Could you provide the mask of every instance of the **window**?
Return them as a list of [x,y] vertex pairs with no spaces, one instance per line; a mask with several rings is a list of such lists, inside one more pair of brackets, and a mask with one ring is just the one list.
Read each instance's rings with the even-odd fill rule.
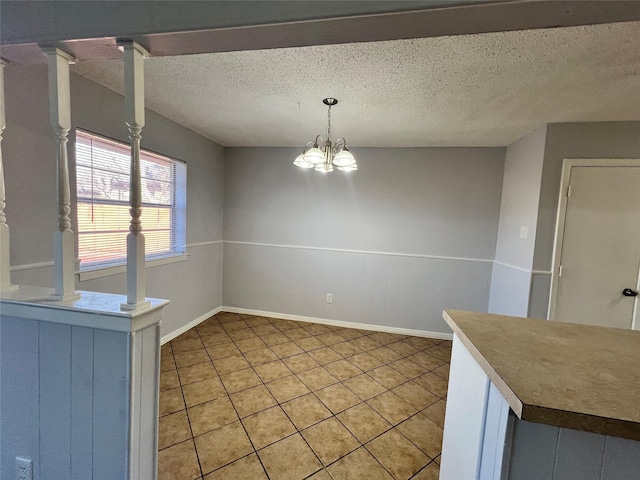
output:
[[[78,237],[78,253],[81,271],[91,269],[121,265],[126,262],[126,239],[129,229],[130,146],[89,133],[76,130],[76,170]],[[145,239],[147,260],[183,253],[185,249],[186,183],[186,164],[145,150],[141,150],[142,226]]]

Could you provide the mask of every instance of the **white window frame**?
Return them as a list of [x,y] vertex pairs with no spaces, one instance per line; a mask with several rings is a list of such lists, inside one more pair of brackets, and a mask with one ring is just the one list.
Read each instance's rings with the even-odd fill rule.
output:
[[[181,187],[174,192],[173,203],[171,209],[172,215],[179,215],[175,218],[171,221],[172,251],[160,254],[147,254],[145,264],[147,268],[170,264],[187,260],[188,256],[186,249],[186,185],[187,167],[186,162],[145,149],[141,149],[141,154],[149,154],[169,161],[177,167],[180,180],[173,184]],[[120,259],[100,262],[93,262],[85,266],[81,266],[81,260],[78,254],[76,271],[79,281],[83,281],[120,274],[126,273],[126,255]],[[75,132],[76,136],[84,134],[92,137],[129,148],[128,144],[90,131],[78,128]],[[78,242],[79,228],[76,223],[76,242]],[[76,176],[74,186],[77,194],[78,181]],[[77,215],[78,198],[76,194],[75,210]],[[144,223],[142,232],[144,235]],[[143,202],[143,210],[145,206]]]

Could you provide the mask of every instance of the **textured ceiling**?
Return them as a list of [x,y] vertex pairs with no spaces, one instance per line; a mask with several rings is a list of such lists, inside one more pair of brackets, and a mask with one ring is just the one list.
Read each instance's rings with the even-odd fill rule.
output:
[[[398,147],[427,146],[505,146],[547,122],[640,120],[640,22],[618,24],[365,43],[154,58],[145,60],[146,103],[149,108],[223,145],[228,146],[302,146],[318,134],[326,134],[326,107],[321,103],[322,97],[336,97],[341,102],[332,109],[332,136],[345,136],[351,146]],[[75,72],[122,93],[122,66],[120,60],[76,63]]]

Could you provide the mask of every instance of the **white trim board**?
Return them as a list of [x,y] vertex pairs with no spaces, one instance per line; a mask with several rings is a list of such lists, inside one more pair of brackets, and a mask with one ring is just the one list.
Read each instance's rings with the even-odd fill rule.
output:
[[187,324],[161,337],[161,345],[165,344],[182,334],[194,327],[198,325],[212,316],[222,311],[223,311],[223,307],[216,307],[216,308],[198,317]]
[[368,324],[304,316],[257,310],[225,306],[221,306],[220,311],[274,318],[335,326],[346,328],[375,331],[396,334],[416,336],[436,339],[449,340],[453,340],[453,334],[444,333],[410,329],[380,325]]
[[346,249],[322,247],[293,245],[277,244],[225,240],[224,243],[229,244],[266,247],[274,248],[295,249],[345,253],[364,254],[386,256],[394,256],[440,260],[459,261],[486,263],[493,263],[494,259],[487,259],[447,256],[443,256],[423,254],[417,254],[397,252],[374,251],[350,249]]

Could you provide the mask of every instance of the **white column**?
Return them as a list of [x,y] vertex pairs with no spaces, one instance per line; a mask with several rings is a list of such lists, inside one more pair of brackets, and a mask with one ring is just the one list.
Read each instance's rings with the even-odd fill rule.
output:
[[4,212],[5,204],[5,187],[3,166],[1,144],[3,131],[6,125],[5,114],[4,89],[4,63],[0,62],[0,292],[6,292],[11,290],[15,290],[17,286],[11,285],[10,276],[10,239],[9,228],[6,222],[6,216]]
[[69,64],[74,62],[74,58],[57,48],[42,49],[48,58],[50,113],[50,122],[55,135],[57,147],[56,189],[57,203],[57,224],[54,233],[54,299],[63,301],[76,299],[81,296],[75,291],[75,266],[74,237],[69,216],[70,210],[70,192],[67,146],[68,140],[67,136],[71,126],[70,89],[70,79]]
[[124,49],[125,120],[129,130],[129,136],[131,140],[130,197],[130,212],[131,216],[130,231],[127,237],[127,303],[121,305],[121,309],[132,310],[149,307],[149,303],[146,299],[145,243],[140,217],[142,212],[140,150],[141,131],[145,123],[144,98],[144,78],[143,65],[144,59],[148,54],[141,46],[134,42],[121,43]]

